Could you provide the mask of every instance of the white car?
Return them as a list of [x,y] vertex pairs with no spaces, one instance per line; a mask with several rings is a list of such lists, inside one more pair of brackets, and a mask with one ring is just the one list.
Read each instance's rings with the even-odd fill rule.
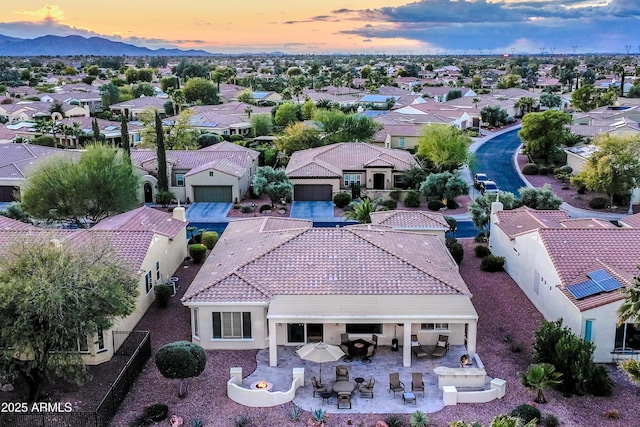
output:
[[492,181],[486,180],[488,181],[483,181],[481,184],[480,190],[481,194],[495,194],[499,193],[499,189],[497,185],[494,181]]

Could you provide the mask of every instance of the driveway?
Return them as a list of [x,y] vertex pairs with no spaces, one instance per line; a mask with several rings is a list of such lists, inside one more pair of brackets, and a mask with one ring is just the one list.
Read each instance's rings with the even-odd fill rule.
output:
[[330,201],[293,201],[291,207],[290,216],[291,218],[310,219],[321,219],[326,220],[334,218],[334,204]]
[[233,204],[230,203],[192,203],[186,211],[186,217],[189,223],[194,223],[223,222],[227,221],[226,217]]

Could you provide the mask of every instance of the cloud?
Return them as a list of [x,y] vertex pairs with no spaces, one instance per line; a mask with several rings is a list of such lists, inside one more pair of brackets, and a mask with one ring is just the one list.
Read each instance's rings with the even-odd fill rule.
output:
[[64,14],[58,5],[48,5],[40,9],[32,11],[26,10],[20,10],[15,12],[16,14],[36,17],[46,21],[60,21],[64,18]]
[[282,22],[282,23],[287,25],[305,23],[320,22],[339,22],[340,20],[335,18],[334,16],[328,15],[319,15],[310,18],[306,20],[294,20],[286,21]]

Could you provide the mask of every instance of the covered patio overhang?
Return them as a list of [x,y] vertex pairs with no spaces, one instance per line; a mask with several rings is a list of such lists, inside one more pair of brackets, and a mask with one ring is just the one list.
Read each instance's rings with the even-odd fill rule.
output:
[[[462,323],[467,325],[466,339],[467,351],[472,356],[476,351],[477,322],[478,316],[469,297],[465,295],[277,295],[270,301],[267,317],[270,331],[275,331],[278,324],[289,323],[390,323],[403,325],[403,342],[408,343],[411,339],[412,324],[429,323]],[[277,366],[277,343],[275,333],[270,333],[269,338],[269,358],[271,366]],[[407,367],[411,366],[411,348],[406,344],[403,348],[403,365]]]

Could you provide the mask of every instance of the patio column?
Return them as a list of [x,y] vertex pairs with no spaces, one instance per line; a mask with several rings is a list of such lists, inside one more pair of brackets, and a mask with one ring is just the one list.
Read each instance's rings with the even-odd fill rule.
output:
[[411,329],[412,323],[404,323],[403,332],[403,367],[411,367],[412,358],[411,357]]
[[477,320],[468,323],[467,336],[467,351],[470,357],[473,357],[476,352],[477,330]]
[[269,327],[269,356],[270,366],[277,366],[278,357],[277,352],[277,325],[274,320],[268,319]]

